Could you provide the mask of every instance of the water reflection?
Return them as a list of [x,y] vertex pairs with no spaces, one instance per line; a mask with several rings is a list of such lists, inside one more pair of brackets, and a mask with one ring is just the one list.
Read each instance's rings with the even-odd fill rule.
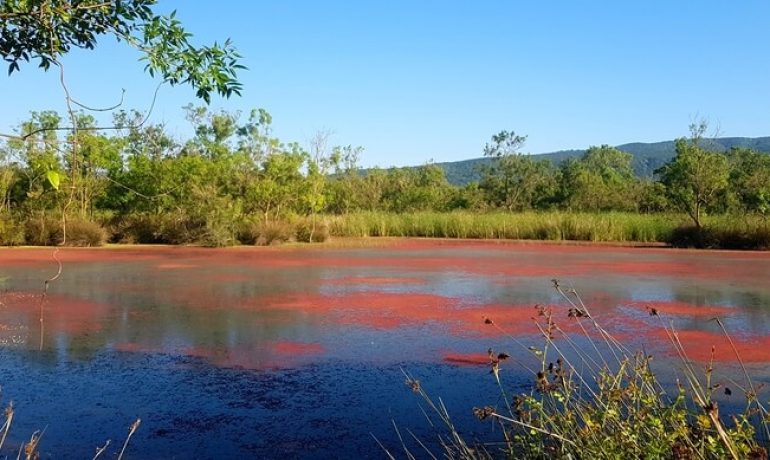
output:
[[[42,281],[51,269],[46,250],[13,250],[0,253],[0,278],[4,279],[0,303],[0,338],[3,344],[0,380],[17,401],[33,402],[57,389],[77,401],[56,379],[82,389],[82,405],[45,397],[47,410],[26,408],[34,418],[20,424],[31,428],[36,420],[60,428],[48,437],[50,446],[90,429],[87,439],[103,443],[98,406],[123,415],[129,424],[137,407],[146,412],[156,430],[144,437],[143,456],[162,458],[174,448],[179,456],[198,452],[208,436],[217,436],[231,455],[264,453],[270,444],[298,452],[325,443],[369,453],[375,451],[367,433],[390,433],[387,422],[393,413],[412,418],[413,401],[401,393],[399,367],[406,366],[451,395],[461,412],[496,394],[484,368],[473,367],[473,358],[487,349],[512,350],[511,339],[483,322],[487,316],[508,333],[537,342],[537,331],[532,322],[536,305],[551,305],[565,330],[571,331],[564,300],[550,287],[553,277],[577,291],[596,319],[633,345],[659,352],[662,360],[672,351],[663,345],[660,319],[649,315],[650,307],[660,311],[694,346],[693,359],[709,358],[701,352],[722,340],[713,316],[720,316],[762,381],[767,378],[770,319],[770,254],[544,246],[458,245],[407,242],[393,247],[348,249],[236,249],[144,248],[112,250],[64,250],[65,271],[45,302],[45,351],[36,353],[39,331],[37,303]],[[51,414],[76,412],[89,420],[71,426]],[[287,434],[281,424],[311,426],[306,437]],[[512,385],[526,385],[528,376],[512,368],[507,371]],[[289,386],[276,397],[264,388],[280,384]],[[351,392],[351,383],[356,390],[370,392],[373,400]],[[729,366],[730,352],[716,355]],[[185,441],[185,431],[204,438]],[[346,424],[343,407],[356,423]],[[228,382],[236,377],[251,384]],[[137,381],[153,383],[142,389]],[[469,419],[468,429],[479,428]]]

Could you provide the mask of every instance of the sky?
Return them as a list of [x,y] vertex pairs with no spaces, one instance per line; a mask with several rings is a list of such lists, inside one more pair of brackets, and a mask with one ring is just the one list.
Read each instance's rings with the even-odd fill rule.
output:
[[[766,29],[770,16],[768,0],[722,1],[696,0],[606,1],[377,0],[365,1],[159,1],[157,12],[175,11],[197,45],[232,38],[248,69],[238,75],[244,86],[242,98],[212,99],[211,109],[247,112],[263,107],[273,115],[273,135],[307,145],[314,133],[331,130],[330,144],[363,146],[362,166],[399,166],[477,158],[493,134],[506,129],[529,137],[523,151],[537,153],[607,144],[660,141],[685,136],[692,121],[705,118],[720,136],[770,136],[770,51]],[[106,37],[94,51],[73,51],[63,60],[67,82],[75,98],[91,106],[110,106],[119,100],[125,88],[124,108],[147,110],[158,82],[145,73],[137,52]],[[33,111],[52,109],[64,112],[64,96],[55,71],[44,72],[32,63],[10,76],[0,71],[0,133],[12,130]],[[150,121],[163,124],[180,139],[193,133],[180,108],[196,99],[192,88],[162,86]]]

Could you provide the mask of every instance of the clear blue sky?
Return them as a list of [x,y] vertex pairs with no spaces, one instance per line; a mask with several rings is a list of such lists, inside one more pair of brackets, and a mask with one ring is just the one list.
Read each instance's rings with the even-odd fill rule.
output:
[[[536,153],[593,145],[670,139],[687,134],[687,126],[695,116],[707,117],[723,136],[770,136],[770,53],[767,25],[770,20],[770,1],[558,1],[542,2],[419,0],[340,1],[160,1],[159,12],[178,9],[178,16],[200,44],[232,37],[250,69],[239,76],[245,87],[242,98],[212,101],[212,108],[243,111],[262,106],[274,116],[274,133],[284,140],[304,142],[321,129],[333,130],[332,143],[364,146],[363,164],[386,166],[457,160],[481,156],[484,144],[493,133],[506,128],[529,136],[525,151]],[[125,107],[143,109],[149,104],[156,82],[143,72],[135,52],[105,39],[95,52],[75,52],[64,61],[72,91],[83,103],[106,106],[119,99],[121,87],[127,90]],[[44,73],[31,64],[9,78],[0,73],[0,127],[5,132],[25,118],[29,110],[64,109],[56,72]],[[195,100],[191,89],[163,87],[152,121],[166,123],[170,131],[181,137],[190,133],[180,107]]]

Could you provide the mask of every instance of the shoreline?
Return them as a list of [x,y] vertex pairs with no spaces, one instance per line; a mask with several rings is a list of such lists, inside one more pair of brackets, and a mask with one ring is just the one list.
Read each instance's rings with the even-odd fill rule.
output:
[[57,248],[69,252],[117,252],[137,250],[146,253],[163,253],[181,250],[189,250],[213,253],[217,252],[252,251],[278,252],[299,250],[312,251],[342,249],[391,248],[395,249],[446,248],[460,248],[509,247],[555,249],[620,249],[643,250],[652,252],[689,253],[716,253],[739,254],[770,257],[770,251],[753,249],[689,248],[677,247],[661,242],[607,241],[516,239],[480,238],[465,238],[394,236],[365,236],[363,237],[333,237],[326,241],[318,243],[290,242],[267,246],[253,245],[238,245],[222,247],[210,247],[202,245],[186,244],[182,245],[131,243],[111,243],[100,246],[0,246],[0,256],[13,252],[44,252],[48,254]]

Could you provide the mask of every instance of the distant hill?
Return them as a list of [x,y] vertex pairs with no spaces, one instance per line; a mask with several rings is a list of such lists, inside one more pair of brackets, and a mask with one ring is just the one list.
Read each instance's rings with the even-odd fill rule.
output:
[[[668,162],[675,154],[674,140],[652,143],[630,143],[616,146],[619,150],[630,153],[634,156],[633,167],[636,174],[641,177],[651,177],[656,169]],[[492,160],[483,157],[453,162],[435,163],[444,169],[449,182],[455,185],[463,185],[480,179],[478,167]],[[726,151],[734,147],[746,147],[763,152],[770,152],[770,137],[749,138],[743,137],[727,137],[708,140],[711,149],[719,151]],[[557,164],[569,158],[578,157],[584,154],[586,150],[564,150],[555,152],[532,155],[539,159],[548,159]]]

